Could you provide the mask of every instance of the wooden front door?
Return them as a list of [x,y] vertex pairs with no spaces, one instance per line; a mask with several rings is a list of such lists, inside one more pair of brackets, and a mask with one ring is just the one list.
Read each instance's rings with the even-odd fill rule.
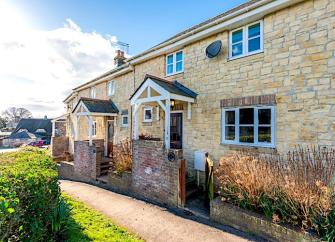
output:
[[113,156],[113,148],[114,132],[114,120],[110,120],[106,123],[108,123],[108,135],[107,140],[108,152],[108,156],[111,157]]
[[183,136],[182,138],[183,128],[183,124],[182,113],[171,113],[170,124],[170,147],[173,149],[182,149],[182,144]]

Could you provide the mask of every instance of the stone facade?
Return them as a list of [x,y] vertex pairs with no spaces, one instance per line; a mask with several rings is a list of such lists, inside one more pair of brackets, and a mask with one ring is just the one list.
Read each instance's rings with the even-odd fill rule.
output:
[[179,166],[181,155],[177,155],[175,161],[169,161],[167,157],[168,151],[165,150],[163,146],[163,142],[157,141],[138,140],[134,142],[133,151],[132,184],[134,192],[143,196],[149,199],[157,201],[168,205],[177,206],[179,198]]
[[[177,80],[198,94],[196,101],[192,106],[192,118],[189,120],[184,117],[183,154],[188,162],[188,171],[192,172],[193,166],[194,150],[207,150],[217,165],[220,158],[228,152],[240,150],[241,146],[221,144],[221,110],[222,100],[267,95],[275,96],[276,110],[276,132],[275,149],[269,148],[260,149],[265,152],[285,152],[296,145],[318,145],[333,146],[335,142],[335,116],[334,112],[335,90],[335,0],[306,0],[295,5],[270,14],[263,18],[264,30],[264,52],[232,60],[228,58],[229,31],[224,31],[191,44],[184,46],[184,72],[170,77],[165,75],[165,55],[159,56],[133,66],[133,70],[112,79],[116,84],[116,93],[111,97],[107,96],[107,81],[96,86],[97,90],[97,98],[111,98],[116,104],[120,110],[128,109],[130,114],[132,110],[129,101],[130,96],[142,82],[146,74],[156,75],[171,80]],[[149,133],[156,137],[162,137],[164,126],[164,113],[161,109],[159,120],[155,118],[156,110],[151,124],[139,122],[139,133]],[[132,135],[131,117],[129,114],[129,126],[125,128],[121,127],[121,116],[116,117],[115,142]],[[207,46],[215,40],[221,40],[223,47],[221,54],[215,58],[209,60],[204,54]],[[81,139],[87,139],[87,121],[83,118],[80,124],[82,135]],[[105,138],[105,127],[106,123],[103,119],[98,126],[102,135],[97,137]],[[78,92],[78,96],[89,96],[89,89],[87,88]],[[139,121],[143,121],[143,113],[139,111]],[[158,107],[156,103],[150,103],[154,108]],[[260,150],[251,146],[251,150]]]
[[217,199],[212,200],[210,206],[210,219],[215,222],[230,226],[237,229],[248,233],[255,234],[264,238],[271,241],[297,241],[306,242],[319,241],[318,239],[314,238],[302,233],[287,227],[281,226],[270,221],[253,212],[243,210],[237,207],[227,203],[222,202],[219,198],[215,198]]

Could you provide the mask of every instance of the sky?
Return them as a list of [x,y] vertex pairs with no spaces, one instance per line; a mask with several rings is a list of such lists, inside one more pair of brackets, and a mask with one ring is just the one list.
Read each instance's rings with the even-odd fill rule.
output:
[[31,111],[34,117],[56,117],[62,115],[65,111],[63,101],[73,88],[113,68],[113,62],[116,46],[112,44],[118,41],[130,44],[129,56],[137,54],[159,43],[185,29],[208,19],[246,1],[246,0],[225,1],[219,0],[168,0],[122,0],[117,1],[107,0],[0,0],[0,113],[11,106],[26,108]]

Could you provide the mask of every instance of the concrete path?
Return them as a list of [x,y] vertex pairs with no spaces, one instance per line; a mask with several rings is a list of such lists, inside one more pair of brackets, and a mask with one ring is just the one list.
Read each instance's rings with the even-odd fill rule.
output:
[[219,229],[179,216],[172,212],[164,208],[154,205],[129,197],[122,195],[97,187],[83,183],[61,180],[61,189],[66,193],[84,202],[91,207],[110,217],[116,224],[125,227],[131,232],[136,234],[147,241],[158,242],[183,242],[202,241],[200,242],[215,241],[251,241],[252,238],[243,233],[228,227],[223,227],[224,230]]

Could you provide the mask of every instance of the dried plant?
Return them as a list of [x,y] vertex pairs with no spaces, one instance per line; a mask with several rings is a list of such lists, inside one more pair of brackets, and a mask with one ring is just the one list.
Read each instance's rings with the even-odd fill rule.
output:
[[139,139],[142,140],[148,140],[155,141],[159,141],[162,139],[154,137],[153,136],[148,134],[143,134],[143,133],[139,135]]
[[131,140],[127,138],[119,143],[113,147],[113,162],[114,166],[112,167],[115,172],[120,173],[124,172],[125,171],[131,171],[132,167],[132,142]]
[[223,199],[241,207],[264,213],[267,217],[272,218],[275,223],[279,221],[301,226],[301,228],[306,229],[315,228],[314,222],[317,217],[326,217],[330,211],[334,208],[334,186],[335,164],[335,152],[333,149],[321,148],[308,148],[298,147],[284,155],[273,155],[242,153],[238,154],[236,153],[222,158],[219,167],[216,171],[217,177],[219,184],[219,192]]

